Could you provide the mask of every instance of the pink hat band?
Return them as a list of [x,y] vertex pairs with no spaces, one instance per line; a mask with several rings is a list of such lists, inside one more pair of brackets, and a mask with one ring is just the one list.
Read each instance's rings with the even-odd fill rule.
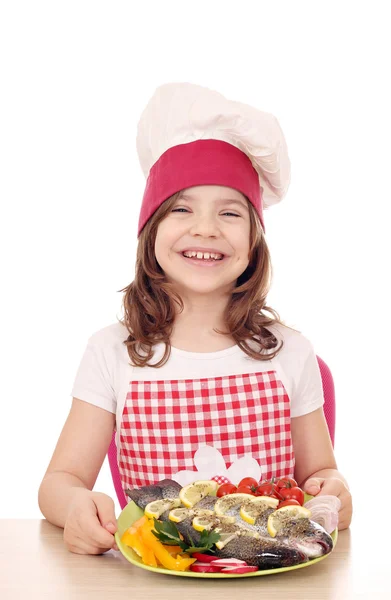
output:
[[236,147],[227,142],[213,139],[204,139],[174,146],[165,151],[150,169],[142,202],[138,226],[138,237],[146,223],[163,202],[175,193],[183,189],[198,185],[222,185],[238,190],[248,198],[258,213],[263,229],[262,194],[258,174],[247,155]]

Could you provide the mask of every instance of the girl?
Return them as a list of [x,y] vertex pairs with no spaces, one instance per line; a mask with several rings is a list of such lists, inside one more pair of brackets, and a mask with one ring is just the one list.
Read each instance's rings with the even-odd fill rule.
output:
[[283,198],[289,185],[290,167],[284,136],[274,116],[232,101],[209,89],[189,84],[170,84],[159,87],[144,111],[138,127],[137,148],[147,182],[139,219],[135,281],[123,290],[124,319],[91,335],[74,381],[72,407],[39,490],[39,508],[48,520],[64,529],[64,542],[71,552],[97,555],[115,546],[113,533],[117,530],[113,500],[103,493],[92,491],[115,429],[117,433],[118,461],[123,488],[144,486],[165,478],[197,480],[193,459],[199,450],[212,445],[227,467],[249,454],[257,461],[262,478],[293,476],[309,494],[335,494],[340,500],[339,529],[349,527],[353,505],[346,481],[338,471],[324,415],[322,383],[315,352],[305,337],[281,323],[277,313],[266,305],[271,275],[270,258],[264,235],[263,209]]

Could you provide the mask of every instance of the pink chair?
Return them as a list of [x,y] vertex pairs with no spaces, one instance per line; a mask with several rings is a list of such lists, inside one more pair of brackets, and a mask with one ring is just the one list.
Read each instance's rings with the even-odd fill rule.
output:
[[[326,363],[319,357],[317,357],[321,375],[325,402],[323,408],[333,447],[334,447],[335,425],[335,395],[334,384],[331,372]],[[117,449],[115,439],[115,432],[113,435],[108,452],[108,460],[115,489],[119,503],[122,510],[127,504],[127,498],[123,491],[120,478],[117,460]]]
[[323,392],[325,401],[323,407],[324,413],[328,427],[331,441],[334,448],[335,428],[336,415],[335,398],[335,391],[333,378],[330,370],[327,364],[317,355],[317,359],[319,366],[322,380]]

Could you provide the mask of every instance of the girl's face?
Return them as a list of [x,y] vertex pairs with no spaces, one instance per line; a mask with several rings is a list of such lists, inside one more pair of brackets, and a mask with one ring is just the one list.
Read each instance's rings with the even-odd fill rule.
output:
[[[229,187],[214,185],[193,186],[182,191],[168,215],[159,223],[155,243],[155,253],[157,261],[169,280],[175,283],[177,291],[187,294],[209,294],[215,292],[229,293],[235,285],[237,279],[247,268],[249,261],[250,218],[247,200],[243,194]],[[190,257],[196,252],[197,256]]]

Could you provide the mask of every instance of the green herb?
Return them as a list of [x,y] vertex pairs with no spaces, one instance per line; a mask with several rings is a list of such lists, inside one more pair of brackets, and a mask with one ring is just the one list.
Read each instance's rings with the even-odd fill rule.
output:
[[154,528],[156,529],[151,532],[163,543],[169,545],[179,545],[184,551],[187,547],[187,545],[181,538],[178,530],[172,521],[167,521],[163,522],[159,521],[154,517]]
[[200,553],[201,552],[209,551],[213,552],[212,547],[215,543],[219,541],[220,536],[217,532],[213,531],[208,531],[204,529],[201,533],[199,544],[199,546],[195,547],[193,541],[189,535],[191,541],[193,545],[186,548],[186,552],[190,554],[196,552]]
[[177,528],[172,521],[161,522],[154,518],[154,527],[156,531],[152,530],[152,532],[163,544],[172,545],[179,545],[183,551],[191,554],[195,552],[204,552],[208,550],[213,552],[212,547],[220,539],[220,535],[217,532],[204,530],[201,532],[199,544],[196,547],[189,533],[191,544],[190,546],[184,541],[183,541]]

